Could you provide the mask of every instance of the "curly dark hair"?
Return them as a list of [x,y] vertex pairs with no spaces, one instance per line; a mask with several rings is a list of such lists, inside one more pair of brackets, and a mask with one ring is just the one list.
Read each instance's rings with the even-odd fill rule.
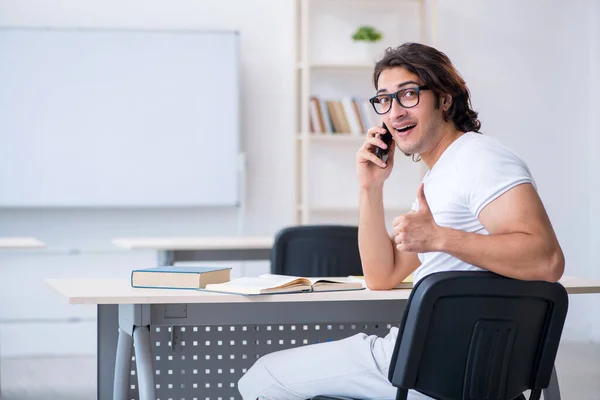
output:
[[419,77],[436,95],[436,108],[439,108],[439,94],[449,94],[452,98],[452,105],[444,114],[444,119],[453,121],[457,129],[463,132],[479,132],[482,123],[477,119],[478,113],[471,108],[469,91],[464,80],[455,68],[446,54],[432,47],[418,43],[405,43],[395,48],[387,48],[381,60],[377,62],[374,69],[373,81],[376,91],[378,87],[378,79],[383,70],[395,67],[402,67]]

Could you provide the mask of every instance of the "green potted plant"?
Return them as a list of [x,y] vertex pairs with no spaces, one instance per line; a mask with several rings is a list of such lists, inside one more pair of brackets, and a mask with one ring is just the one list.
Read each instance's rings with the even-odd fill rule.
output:
[[377,60],[378,54],[376,43],[382,40],[383,34],[372,26],[364,25],[357,28],[357,29],[352,35],[352,40],[356,43],[357,53],[361,53],[357,56],[363,60],[370,63]]
[[381,32],[377,31],[374,27],[370,26],[360,26],[355,32],[352,36],[353,41],[361,41],[374,43],[382,39],[383,36]]

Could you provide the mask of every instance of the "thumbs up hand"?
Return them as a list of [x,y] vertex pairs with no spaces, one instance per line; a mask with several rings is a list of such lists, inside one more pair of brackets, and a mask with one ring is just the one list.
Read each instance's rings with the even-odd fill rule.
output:
[[393,220],[396,248],[400,251],[415,252],[422,253],[435,251],[439,251],[442,228],[436,224],[426,199],[424,191],[424,184],[421,182],[417,195],[419,203],[419,210],[403,215],[397,217]]

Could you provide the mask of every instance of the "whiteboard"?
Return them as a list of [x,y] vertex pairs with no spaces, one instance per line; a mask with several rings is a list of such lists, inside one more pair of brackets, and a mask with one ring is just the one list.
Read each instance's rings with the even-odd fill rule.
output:
[[240,150],[239,35],[235,32],[20,29],[0,29],[0,207],[233,206],[239,204],[238,159]]

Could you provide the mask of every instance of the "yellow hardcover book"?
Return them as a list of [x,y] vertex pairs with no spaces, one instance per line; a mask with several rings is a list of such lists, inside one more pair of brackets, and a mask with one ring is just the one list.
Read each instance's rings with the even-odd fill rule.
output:
[[331,100],[327,100],[326,103],[329,114],[330,115],[333,127],[333,133],[343,133],[343,127],[339,118],[338,112],[336,111],[335,102],[336,101]]
[[361,282],[345,277],[336,278],[326,277],[306,277],[288,276],[272,274],[264,274],[257,277],[245,277],[239,278],[223,283],[206,285],[205,290],[217,292],[250,295],[311,292],[355,290],[360,290],[364,288]]
[[350,123],[349,125],[348,119],[344,110],[344,106],[342,104],[341,100],[335,100],[334,103],[334,107],[337,113],[341,126],[341,132],[343,133],[350,134],[351,132]]

